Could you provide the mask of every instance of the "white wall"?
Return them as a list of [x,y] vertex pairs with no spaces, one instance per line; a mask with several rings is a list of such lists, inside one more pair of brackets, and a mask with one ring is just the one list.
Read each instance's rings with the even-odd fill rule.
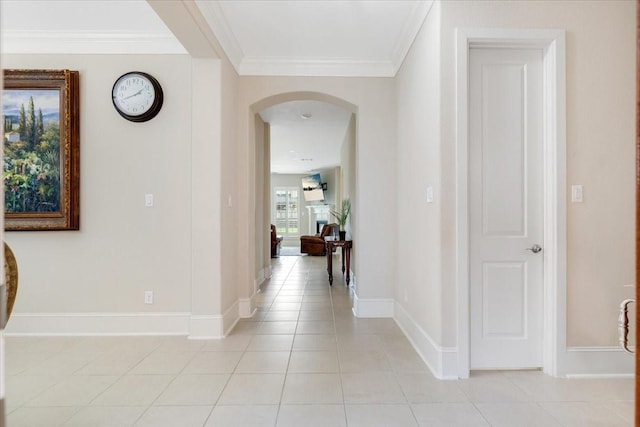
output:
[[[191,59],[187,56],[155,55],[4,55],[3,68],[68,68],[80,71],[80,116],[81,190],[80,231],[60,232],[9,232],[4,236],[16,254],[20,271],[20,286],[8,332],[34,332],[31,314],[55,313],[168,313],[169,330],[187,333],[180,314],[191,312],[191,133]],[[118,76],[133,69],[151,72],[162,84],[165,97],[163,108],[156,118],[146,123],[127,122],[114,111],[110,96],[111,87]],[[144,193],[154,193],[155,207],[144,208]],[[145,305],[143,296],[145,290],[154,290],[154,305]],[[59,324],[40,324],[44,331],[60,325],[60,333],[69,325]],[[129,332],[134,332],[138,324],[134,321]]]

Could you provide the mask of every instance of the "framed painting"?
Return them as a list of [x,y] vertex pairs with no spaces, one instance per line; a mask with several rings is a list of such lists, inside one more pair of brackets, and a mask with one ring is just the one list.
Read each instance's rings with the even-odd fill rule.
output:
[[5,230],[24,231],[49,230],[79,230],[79,72],[67,70],[4,70],[4,77],[2,97],[2,109],[4,148],[4,166],[3,170]]

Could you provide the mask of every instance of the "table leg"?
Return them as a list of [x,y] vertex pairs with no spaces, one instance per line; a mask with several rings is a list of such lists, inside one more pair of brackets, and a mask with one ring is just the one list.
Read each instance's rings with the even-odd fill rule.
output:
[[350,280],[350,255],[351,249],[349,248],[345,248],[347,249],[344,249],[346,260],[346,283],[348,287]]
[[346,249],[345,246],[342,246],[342,255],[341,259],[342,263],[342,272],[344,275],[345,271],[345,253]]
[[327,251],[327,271],[328,273],[330,286],[332,286],[333,279],[332,272],[332,253],[333,245],[329,244],[327,244],[326,253]]

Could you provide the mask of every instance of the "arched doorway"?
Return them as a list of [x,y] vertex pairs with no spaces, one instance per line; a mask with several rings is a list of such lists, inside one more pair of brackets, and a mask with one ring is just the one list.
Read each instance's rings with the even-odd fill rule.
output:
[[[282,184],[290,181],[290,194],[298,196],[298,202],[291,205],[297,208],[290,218],[286,242],[290,246],[295,245],[301,234],[308,233],[315,234],[316,223],[311,224],[310,214],[315,210],[305,208],[325,203],[333,208],[345,198],[355,199],[355,160],[357,107],[339,98],[316,92],[294,92],[272,96],[253,104],[250,109],[250,139],[253,150],[254,177],[250,181],[253,185],[253,205],[254,219],[253,229],[254,255],[255,277],[253,292],[256,292],[261,283],[271,275],[271,260],[270,225],[276,221],[272,203],[271,164],[272,131],[270,122],[276,115],[282,115],[276,126],[286,125],[285,121],[297,119],[311,122],[314,114],[304,113],[300,109],[316,106],[321,114],[339,114],[340,110],[346,114],[346,124],[344,117],[340,118],[344,127],[340,142],[333,141],[333,158],[326,158],[319,162],[314,162],[314,156],[296,156],[302,165],[282,169],[282,164],[276,167],[283,172],[295,172],[292,176],[281,180]],[[314,202],[305,203],[301,191],[293,191],[296,187],[301,190],[300,184],[294,185],[295,180],[308,172],[321,173],[332,182],[332,189],[327,188],[327,199],[320,203]],[[274,129],[274,136],[282,135],[282,129]],[[280,150],[295,151],[281,146]],[[316,122],[316,129],[323,124]],[[274,224],[279,226],[282,233],[282,224]]]

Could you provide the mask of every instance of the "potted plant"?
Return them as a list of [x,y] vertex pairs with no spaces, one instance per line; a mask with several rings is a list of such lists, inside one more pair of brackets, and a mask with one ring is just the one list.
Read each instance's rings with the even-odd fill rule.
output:
[[331,210],[330,213],[335,217],[340,229],[339,236],[340,240],[345,240],[346,236],[346,232],[345,228],[351,208],[351,204],[349,198],[342,200],[341,210]]

